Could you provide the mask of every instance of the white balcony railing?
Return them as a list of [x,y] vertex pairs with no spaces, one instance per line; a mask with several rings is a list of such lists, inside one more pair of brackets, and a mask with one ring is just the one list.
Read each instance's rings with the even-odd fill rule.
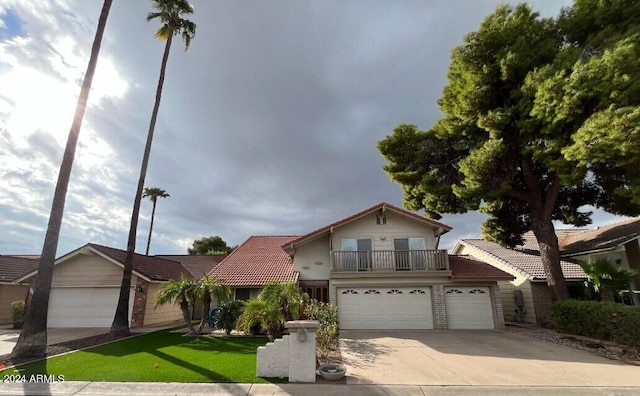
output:
[[337,272],[360,271],[418,271],[449,270],[447,250],[411,250],[407,251],[389,250],[378,250],[376,251],[335,251],[331,252],[332,262],[332,270]]

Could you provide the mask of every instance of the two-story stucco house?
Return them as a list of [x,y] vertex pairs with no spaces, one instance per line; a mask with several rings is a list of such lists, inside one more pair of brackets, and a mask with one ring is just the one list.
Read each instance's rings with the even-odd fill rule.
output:
[[210,275],[220,278],[235,289],[235,298],[242,299],[256,296],[262,285],[271,280],[297,280],[310,297],[337,305],[339,310],[339,324],[341,329],[490,329],[502,327],[504,323],[497,281],[514,279],[511,275],[469,256],[449,256],[445,250],[438,249],[440,236],[452,229],[449,226],[386,203],[380,203],[358,213],[301,236],[252,236],[211,271]]

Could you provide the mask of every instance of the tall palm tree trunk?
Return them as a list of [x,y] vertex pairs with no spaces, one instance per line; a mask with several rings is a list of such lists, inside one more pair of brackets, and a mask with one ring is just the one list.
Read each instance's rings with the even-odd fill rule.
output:
[[148,256],[149,254],[150,244],[152,233],[154,222],[155,213],[157,201],[157,199],[153,199],[152,204],[152,214],[150,224],[150,228],[148,236],[147,244],[146,249],[146,255]]
[[155,126],[158,112],[161,100],[162,91],[166,68],[173,36],[173,32],[170,30],[165,46],[157,88],[155,102],[149,127],[136,194],[134,202],[128,240],[127,249],[119,298],[114,319],[109,333],[117,335],[129,335],[129,306],[130,288],[133,266],[133,258],[136,242],[138,220],[145,180],[150,154]]
[[32,356],[44,356],[47,344],[47,322],[49,298],[51,288],[53,272],[67,192],[78,139],[99,54],[102,40],[112,2],[112,0],[105,0],[101,11],[88,65],[81,88],[61,165],[55,190],[48,224],[32,296],[29,302],[24,324],[18,340],[12,352],[12,358],[18,358]]

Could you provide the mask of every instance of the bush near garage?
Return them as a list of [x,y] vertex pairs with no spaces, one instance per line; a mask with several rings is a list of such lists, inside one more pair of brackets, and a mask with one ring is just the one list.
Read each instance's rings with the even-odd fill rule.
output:
[[12,313],[13,329],[21,329],[23,325],[26,312],[25,311],[26,306],[24,301],[20,300],[19,301],[15,301],[11,303],[12,309]]
[[309,320],[316,320],[321,324],[316,333],[316,340],[318,347],[324,351],[332,351],[337,349],[339,332],[338,325],[338,311],[336,306],[314,300],[306,307],[305,314]]
[[552,316],[556,329],[564,332],[598,339],[607,340],[637,348],[640,348],[640,334],[637,330],[640,326],[640,307],[633,307],[609,302],[565,300],[552,303]]

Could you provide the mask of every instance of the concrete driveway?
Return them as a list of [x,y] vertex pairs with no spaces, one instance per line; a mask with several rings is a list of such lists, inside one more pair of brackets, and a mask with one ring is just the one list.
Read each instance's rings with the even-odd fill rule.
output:
[[[51,328],[47,330],[47,343],[50,345],[88,337],[109,332],[109,328]],[[2,328],[0,331],[0,355],[10,354],[18,339],[20,333],[19,330],[14,330],[7,328]]]
[[586,352],[504,331],[341,331],[340,345],[344,362],[347,367],[347,384],[424,385],[465,386],[471,385],[490,386],[544,386],[615,387],[640,386],[640,367],[608,359]]

